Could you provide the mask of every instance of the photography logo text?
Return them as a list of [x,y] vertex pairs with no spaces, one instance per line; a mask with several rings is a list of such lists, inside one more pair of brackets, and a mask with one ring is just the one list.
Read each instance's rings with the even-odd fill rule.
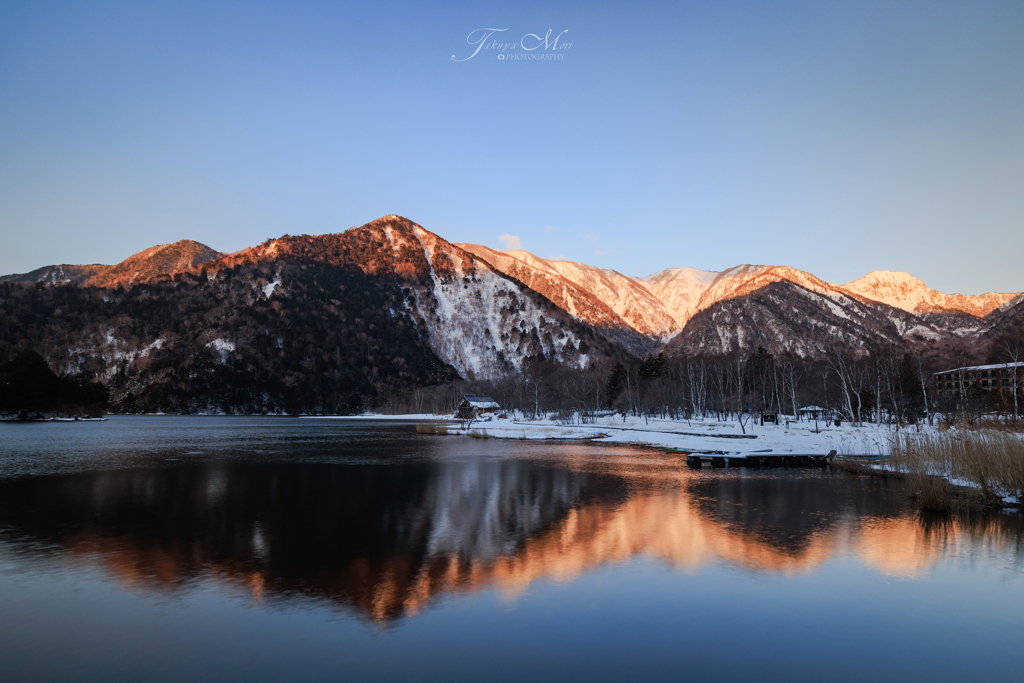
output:
[[458,62],[464,62],[479,56],[483,58],[489,57],[504,61],[562,61],[566,53],[573,44],[567,40],[568,28],[558,32],[550,28],[542,35],[535,33],[527,33],[516,40],[509,35],[507,28],[479,28],[470,32],[466,39],[472,53],[462,58],[452,55],[451,60]]

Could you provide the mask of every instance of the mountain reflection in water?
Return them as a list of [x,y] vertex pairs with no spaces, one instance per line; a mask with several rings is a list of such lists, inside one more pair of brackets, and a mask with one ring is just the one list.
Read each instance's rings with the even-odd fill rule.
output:
[[495,587],[513,597],[537,579],[571,580],[602,565],[644,554],[687,572],[717,562],[755,572],[795,573],[812,571],[837,555],[853,555],[880,573],[905,577],[924,573],[943,556],[986,547],[1020,561],[1024,524],[1017,518],[993,515],[974,522],[923,518],[884,480],[831,475],[820,471],[770,471],[762,473],[688,472],[676,459],[655,457],[587,465],[585,459],[562,463],[501,459],[349,465],[220,463],[24,478],[0,482],[0,537],[14,553],[99,566],[129,587],[171,592],[196,581],[223,581],[247,591],[259,603],[303,596],[350,607],[370,619],[385,623],[417,612],[441,595]]

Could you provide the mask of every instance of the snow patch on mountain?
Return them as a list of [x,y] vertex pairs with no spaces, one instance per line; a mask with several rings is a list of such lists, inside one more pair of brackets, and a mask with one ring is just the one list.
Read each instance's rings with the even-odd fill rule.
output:
[[1004,312],[1023,302],[1024,302],[1024,293],[1015,296],[1007,301],[998,308],[999,311]]
[[943,336],[932,329],[922,325],[918,325],[902,331],[902,336],[915,336],[934,341],[942,339]]
[[542,295],[571,316],[587,324],[604,337],[637,355],[646,355],[656,344],[650,325],[642,321],[624,319],[594,292],[562,275],[552,262],[538,258],[526,252],[514,252],[525,258],[518,258],[510,252],[502,252],[481,245],[463,244],[457,246],[483,260],[505,275],[516,280]]
[[153,342],[142,349],[139,354],[141,358],[141,356],[147,356],[153,351],[158,350],[162,348],[164,343],[163,340],[159,338]]
[[222,338],[216,338],[205,345],[206,347],[218,352],[221,363],[226,363],[228,353],[233,353],[235,350],[235,343],[229,340]]
[[[430,343],[436,354],[466,378],[496,378],[515,370],[521,370],[527,358],[542,356],[584,368],[590,363],[587,353],[578,353],[580,341],[575,334],[539,308],[522,287],[471,254],[416,226],[413,231],[430,265],[430,276],[433,286],[428,292],[416,291],[417,308],[427,327]],[[394,242],[400,237],[390,230],[387,236]]]
[[269,283],[262,288],[263,293],[265,297],[269,299],[274,292],[277,286],[281,285],[281,279],[279,273],[275,279],[275,280]]

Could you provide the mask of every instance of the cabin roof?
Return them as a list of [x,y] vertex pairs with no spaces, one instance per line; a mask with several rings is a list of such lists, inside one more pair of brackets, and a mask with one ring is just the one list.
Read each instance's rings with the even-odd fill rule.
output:
[[806,406],[799,409],[798,412],[823,412],[825,409],[815,405]]
[[478,396],[464,395],[464,401],[474,408],[500,408],[499,404],[492,398],[488,396]]

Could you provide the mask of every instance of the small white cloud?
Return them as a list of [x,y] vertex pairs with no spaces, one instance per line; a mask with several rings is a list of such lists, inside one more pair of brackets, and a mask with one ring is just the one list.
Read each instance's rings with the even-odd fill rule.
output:
[[604,250],[598,248],[594,251],[595,256],[600,256],[615,253],[616,249]]
[[521,237],[509,234],[504,234],[499,236],[499,240],[502,244],[505,251],[518,250],[522,249]]
[[593,235],[581,234],[581,238],[586,242],[590,243],[594,243],[600,240],[600,236]]
[[550,232],[553,229],[551,225],[547,225],[544,229],[546,232]]

